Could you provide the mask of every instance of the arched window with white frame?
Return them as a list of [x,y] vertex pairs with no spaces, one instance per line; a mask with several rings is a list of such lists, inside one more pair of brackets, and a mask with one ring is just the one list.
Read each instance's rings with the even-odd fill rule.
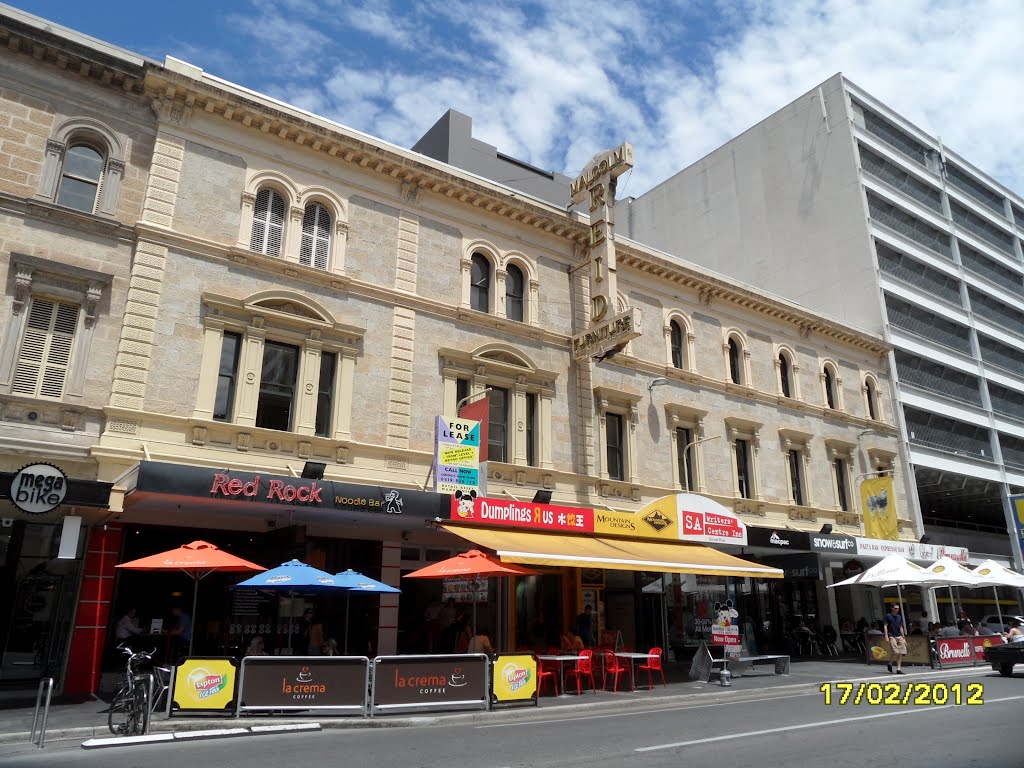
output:
[[56,204],[87,213],[95,212],[99,197],[106,160],[105,153],[94,144],[79,141],[70,145],[66,150],[57,191]]
[[125,172],[124,148],[126,141],[100,121],[85,117],[72,117],[56,125],[46,143],[37,197],[63,207],[89,214],[112,216],[117,213],[119,189]]
[[470,280],[470,305],[471,309],[485,313],[490,311],[490,291],[492,267],[491,261],[481,253],[474,253],[471,259]]
[[870,373],[864,379],[863,391],[865,403],[865,411],[868,418],[872,420],[883,420],[879,390],[877,382]]
[[300,248],[300,264],[326,270],[329,265],[331,246],[332,218],[326,207],[319,203],[313,202],[305,206],[302,225],[302,236]]
[[522,322],[525,318],[525,289],[526,283],[523,271],[517,265],[511,264],[506,268],[505,287],[505,305],[507,319]]
[[265,187],[257,193],[253,209],[253,219],[250,242],[250,249],[259,253],[271,256],[281,256],[284,237],[284,225],[287,208],[286,200],[276,189]]
[[834,364],[830,362],[826,362],[822,367],[821,375],[822,391],[823,401],[827,408],[834,410],[842,410],[842,405],[840,394],[841,379],[839,378],[837,370]]
[[670,321],[670,347],[671,363],[674,368],[679,369],[683,369],[684,365],[684,330],[678,320],[674,319]]
[[729,336],[727,343],[727,353],[728,371],[729,380],[735,384],[744,384],[742,356],[743,351],[740,342],[736,336]]

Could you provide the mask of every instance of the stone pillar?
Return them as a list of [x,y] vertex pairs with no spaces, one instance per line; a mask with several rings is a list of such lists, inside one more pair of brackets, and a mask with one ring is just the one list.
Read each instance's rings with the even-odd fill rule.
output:
[[[397,653],[397,637],[400,594],[396,593],[380,594],[379,601],[378,628],[376,654],[381,655],[392,655]],[[384,541],[382,547],[381,582],[397,588],[401,586],[400,581],[401,540],[397,541]],[[350,653],[363,653],[364,649],[350,649]]]

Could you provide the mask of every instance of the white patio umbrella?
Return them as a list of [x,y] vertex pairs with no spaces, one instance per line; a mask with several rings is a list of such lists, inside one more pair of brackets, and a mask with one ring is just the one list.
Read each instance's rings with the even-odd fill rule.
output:
[[930,590],[946,586],[949,590],[951,605],[956,616],[956,605],[953,595],[952,587],[972,587],[980,586],[978,577],[968,568],[948,557],[944,556],[925,569],[929,577],[926,585]]
[[972,572],[978,579],[977,586],[992,586],[1000,622],[1004,623],[998,598],[997,586],[1009,586],[1024,590],[1024,576],[990,559],[982,562]]
[[828,586],[829,589],[840,586],[857,585],[876,586],[882,588],[895,586],[898,591],[898,599],[902,605],[902,585],[920,585],[928,583],[928,575],[924,568],[897,555],[890,555],[856,576]]

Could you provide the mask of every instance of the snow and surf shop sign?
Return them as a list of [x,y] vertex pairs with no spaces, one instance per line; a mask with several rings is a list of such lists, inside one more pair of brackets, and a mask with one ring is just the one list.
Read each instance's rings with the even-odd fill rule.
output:
[[435,439],[435,493],[452,494],[459,492],[468,495],[472,492],[474,496],[479,493],[480,455],[480,422],[455,418],[447,419],[441,415],[436,418]]

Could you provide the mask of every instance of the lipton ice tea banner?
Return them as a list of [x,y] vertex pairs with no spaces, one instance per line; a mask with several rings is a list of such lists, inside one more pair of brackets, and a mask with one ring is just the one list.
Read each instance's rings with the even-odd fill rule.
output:
[[238,660],[225,657],[189,657],[176,667],[174,681],[172,711],[221,711],[233,706],[238,681],[237,670]]
[[501,703],[532,701],[536,706],[537,702],[537,660],[533,654],[499,654],[492,663],[493,678],[492,687],[494,702]]
[[861,486],[861,496],[865,538],[891,540],[898,540],[898,530],[896,504],[892,477],[888,475],[865,480]]

